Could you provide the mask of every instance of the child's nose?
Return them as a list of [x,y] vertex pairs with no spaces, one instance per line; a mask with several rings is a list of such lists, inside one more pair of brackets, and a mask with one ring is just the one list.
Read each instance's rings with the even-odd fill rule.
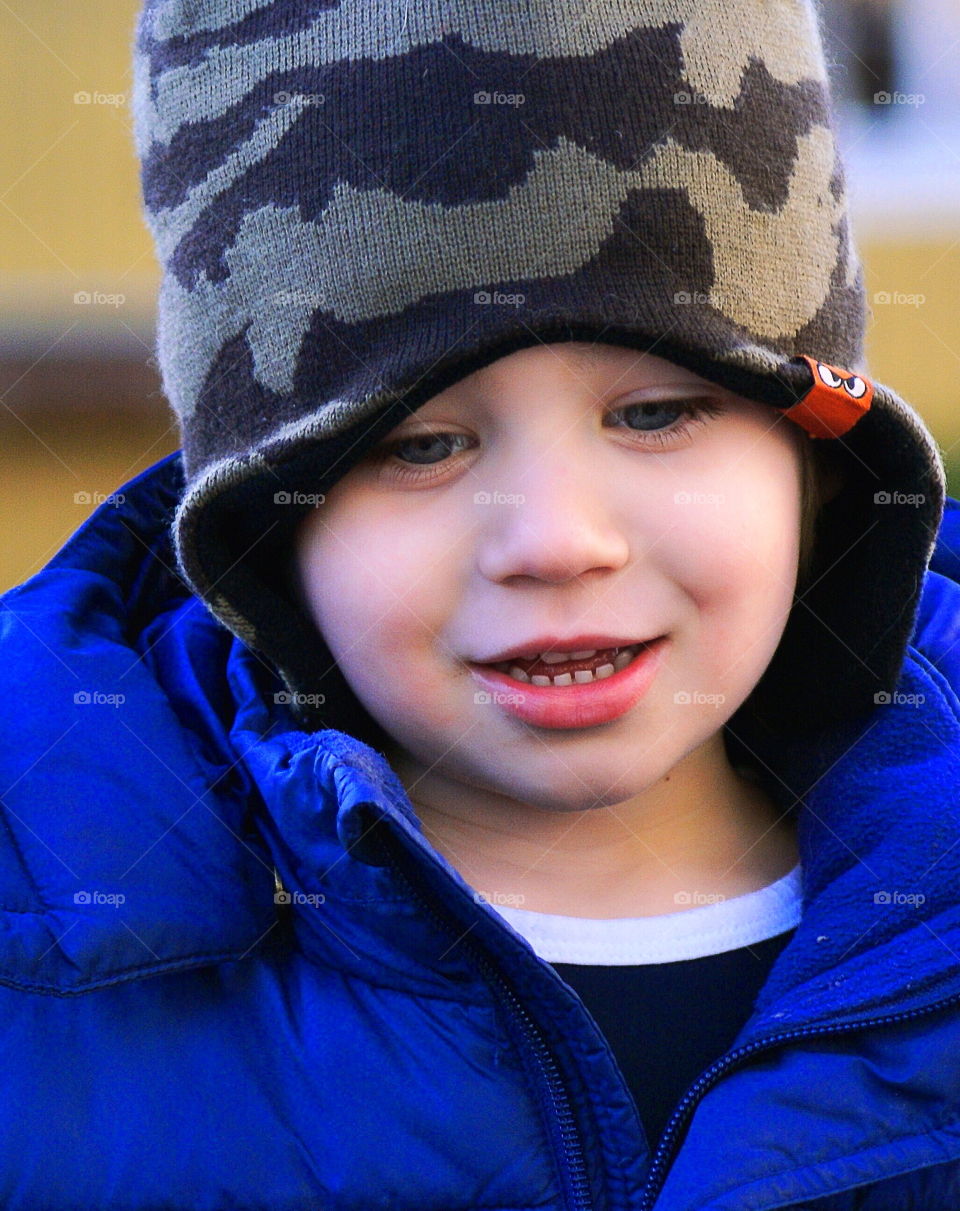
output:
[[630,558],[630,546],[623,520],[597,476],[589,473],[567,474],[554,463],[543,461],[526,468],[522,477],[506,491],[489,489],[475,495],[478,566],[487,579],[502,581],[519,575],[557,583],[596,570],[617,570]]

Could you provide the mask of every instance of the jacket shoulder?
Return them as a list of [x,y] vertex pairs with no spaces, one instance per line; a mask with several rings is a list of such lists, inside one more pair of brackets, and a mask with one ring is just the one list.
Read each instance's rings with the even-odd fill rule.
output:
[[[264,913],[243,894],[252,886],[272,886],[272,875],[248,840],[252,785],[229,742],[230,697],[225,668],[233,638],[177,578],[167,522],[175,500],[176,464],[167,459],[129,483],[91,515],[45,567],[0,597],[0,664],[15,690],[0,697],[0,866],[0,982],[37,991],[70,992],[211,954],[243,953],[275,917],[271,903]],[[199,913],[195,901],[203,893],[206,908]]]

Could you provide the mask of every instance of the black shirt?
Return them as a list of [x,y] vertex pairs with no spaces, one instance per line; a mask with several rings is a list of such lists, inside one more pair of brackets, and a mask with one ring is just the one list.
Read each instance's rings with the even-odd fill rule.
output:
[[604,966],[562,962],[551,963],[559,975],[578,994],[606,1038],[633,1095],[652,1151],[683,1095],[700,1075],[727,1051],[753,1011],[753,1004],[776,958],[793,935],[796,927],[773,937],[732,950],[693,959],[638,965]]

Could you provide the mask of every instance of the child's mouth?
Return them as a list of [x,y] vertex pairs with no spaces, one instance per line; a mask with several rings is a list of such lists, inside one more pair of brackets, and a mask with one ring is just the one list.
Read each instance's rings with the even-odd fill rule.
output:
[[587,654],[580,652],[561,655],[559,661],[552,653],[549,660],[517,658],[491,665],[470,663],[471,675],[486,693],[474,697],[478,705],[493,704],[527,723],[549,728],[579,728],[611,721],[628,712],[644,695],[653,681],[670,642],[668,635],[619,649],[608,649]]
[[603,680],[626,668],[647,644],[638,643],[625,647],[614,647],[587,653],[576,652],[559,659],[557,653],[546,658],[527,659],[520,657],[486,666],[501,672],[522,683],[542,687],[552,685],[562,687],[578,684],[588,684],[595,680]]

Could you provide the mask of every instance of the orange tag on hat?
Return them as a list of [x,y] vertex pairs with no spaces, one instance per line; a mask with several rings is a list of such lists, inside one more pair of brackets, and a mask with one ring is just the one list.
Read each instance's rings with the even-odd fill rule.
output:
[[874,394],[874,385],[869,379],[845,369],[827,364],[805,355],[800,355],[792,360],[806,362],[813,377],[812,385],[799,401],[784,411],[783,415],[803,427],[813,438],[836,438],[848,432],[869,410]]

